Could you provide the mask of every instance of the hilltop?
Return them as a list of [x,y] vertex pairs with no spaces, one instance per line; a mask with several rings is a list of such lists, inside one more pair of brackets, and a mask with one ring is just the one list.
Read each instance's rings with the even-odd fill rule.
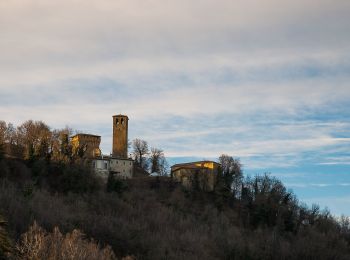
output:
[[[300,259],[348,259],[350,255],[350,235],[349,222],[344,218],[339,222],[327,211],[322,211],[316,206],[309,208],[299,203],[294,194],[287,190],[281,182],[266,175],[259,176],[242,181],[245,188],[240,200],[223,191],[205,192],[194,189],[187,190],[167,177],[139,178],[117,182],[109,192],[106,187],[82,165],[71,165],[49,164],[44,161],[29,162],[20,160],[3,159],[0,164],[0,213],[8,222],[8,236],[13,244],[23,243],[23,233],[29,231],[34,222],[49,233],[57,226],[62,234],[71,233],[75,229],[86,234],[87,242],[91,238],[102,247],[109,246],[119,258],[127,256],[139,259]],[[113,259],[113,254],[105,254],[103,259]]]
[[[154,157],[146,158],[147,142],[137,139],[141,153],[136,153],[134,172],[131,179],[116,178],[113,171],[109,171],[108,177],[98,175],[89,158],[85,157],[87,149],[85,144],[75,150],[69,139],[72,129],[51,130],[44,122],[27,121],[16,129],[12,125],[0,124],[4,126],[0,136],[0,258],[23,259],[93,259],[273,259],[350,259],[350,221],[347,217],[336,218],[327,210],[322,210],[316,205],[309,207],[298,201],[297,197],[277,179],[265,174],[251,178],[245,177],[239,160],[227,155],[220,155],[219,163],[203,162],[213,166],[213,171],[203,168],[202,162],[186,164],[186,186],[173,176],[150,177],[147,171],[163,173],[166,166],[162,149],[152,149]],[[215,178],[210,178],[210,189],[203,188],[209,174],[215,174]],[[173,166],[173,173],[182,168]],[[122,149],[125,155],[126,145]]]

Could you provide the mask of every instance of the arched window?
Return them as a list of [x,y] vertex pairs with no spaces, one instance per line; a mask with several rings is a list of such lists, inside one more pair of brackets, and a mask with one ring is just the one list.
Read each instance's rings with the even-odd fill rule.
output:
[[117,126],[119,123],[119,119],[117,117],[116,122]]

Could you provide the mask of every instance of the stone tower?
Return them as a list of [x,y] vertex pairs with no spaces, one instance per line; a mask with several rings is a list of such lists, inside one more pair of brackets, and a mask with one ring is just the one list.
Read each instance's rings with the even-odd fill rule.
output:
[[112,156],[115,157],[124,158],[128,158],[128,117],[125,115],[116,115],[114,116],[113,117],[113,149]]

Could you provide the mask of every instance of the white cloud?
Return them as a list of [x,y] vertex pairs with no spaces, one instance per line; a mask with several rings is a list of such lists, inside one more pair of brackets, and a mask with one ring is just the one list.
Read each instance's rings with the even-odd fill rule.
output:
[[[135,1],[49,1],[0,1],[0,32],[2,36],[0,43],[0,118],[18,124],[28,119],[43,120],[53,127],[63,127],[67,124],[84,131],[103,134],[103,149],[108,152],[111,144],[110,127],[111,114],[126,113],[130,118],[130,137],[143,137],[155,145],[163,147],[170,156],[193,156],[213,157],[221,153],[229,153],[243,158],[253,167],[275,165],[287,167],[297,164],[303,152],[317,152],[322,155],[325,148],[338,151],[348,147],[348,138],[336,136],[341,131],[348,131],[350,126],[341,119],[329,122],[313,122],[303,118],[316,113],[338,109],[350,99],[349,82],[350,3],[344,0],[321,0],[317,2],[268,0],[232,1],[139,0]],[[183,123],[176,128],[172,126],[175,117],[183,117]],[[255,161],[254,156],[272,156],[273,160]],[[217,124],[211,122],[222,115],[228,115],[226,121],[222,120]],[[345,163],[343,156],[341,161],[327,160],[320,163]]]

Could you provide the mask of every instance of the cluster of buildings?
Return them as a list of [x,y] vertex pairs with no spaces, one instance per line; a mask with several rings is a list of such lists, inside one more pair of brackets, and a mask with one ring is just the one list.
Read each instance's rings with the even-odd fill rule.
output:
[[134,174],[134,162],[132,158],[128,156],[128,117],[125,115],[115,115],[113,118],[113,140],[112,153],[107,156],[102,154],[100,148],[101,136],[81,133],[71,137],[71,143],[74,151],[75,150],[85,147],[84,157],[90,160],[93,169],[96,174],[104,179],[108,178],[109,174],[113,174],[116,178],[125,179],[132,178]]
[[[135,175],[135,168],[133,159],[128,154],[128,124],[129,118],[125,115],[116,115],[112,117],[113,119],[113,131],[112,152],[109,156],[102,155],[101,151],[99,147],[101,142],[101,136],[81,133],[71,137],[71,141],[73,150],[81,149],[83,146],[85,149],[84,156],[90,161],[95,174],[105,179],[111,174],[116,178],[125,179],[133,178]],[[216,182],[216,178],[220,164],[213,161],[197,161],[199,162],[194,162],[171,165],[171,177],[175,180],[182,183],[186,187],[190,188],[195,183],[203,190],[209,191],[213,190]]]

